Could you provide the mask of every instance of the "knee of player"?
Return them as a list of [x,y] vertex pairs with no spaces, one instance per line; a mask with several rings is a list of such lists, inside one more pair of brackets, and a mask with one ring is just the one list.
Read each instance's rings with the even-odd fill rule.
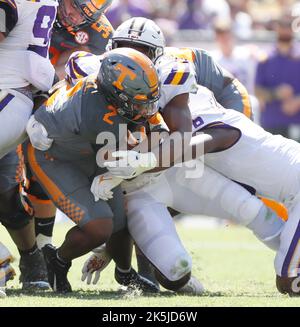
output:
[[56,211],[56,208],[53,203],[37,181],[33,180],[31,180],[28,188],[26,188],[26,192],[34,208],[36,218],[37,217],[42,217],[40,218],[56,216],[55,215]]
[[[174,282],[174,285],[179,285],[181,280],[185,278],[185,276],[190,275],[192,268],[192,260],[190,256],[186,253],[182,253],[172,259],[172,255],[170,255],[171,260],[168,260],[168,264],[164,266],[165,265],[161,265],[160,273],[163,277],[164,275],[164,280],[169,281],[171,286]],[[163,284],[162,285],[165,287]],[[167,288],[170,289],[172,288]]]
[[236,222],[242,225],[247,225],[256,218],[263,204],[258,198],[253,195],[247,190],[243,188],[239,185],[232,182],[228,182],[226,190],[222,192],[220,200],[221,205],[231,216]]
[[12,215],[17,212],[20,205],[19,196],[19,187],[17,186],[5,191],[4,192],[1,188],[0,201],[0,217],[10,215]]
[[279,241],[279,239],[285,223],[275,212],[263,205],[255,217],[247,226],[257,237],[263,241],[269,242],[277,237]]
[[28,199],[24,196],[20,194],[17,194],[17,195],[14,199],[12,208],[6,212],[6,214],[1,215],[0,221],[6,228],[14,230],[19,230],[23,228],[29,224],[31,219],[33,218],[33,214],[34,214],[32,207]]
[[300,296],[300,276],[294,277],[282,277],[277,275],[276,278],[276,286],[278,291],[283,294],[287,294],[290,296]]
[[16,230],[20,230],[28,225],[33,217],[33,212],[32,214],[27,211],[23,208],[21,208],[15,214],[9,215],[4,216],[6,217],[1,218],[1,222],[7,229]]

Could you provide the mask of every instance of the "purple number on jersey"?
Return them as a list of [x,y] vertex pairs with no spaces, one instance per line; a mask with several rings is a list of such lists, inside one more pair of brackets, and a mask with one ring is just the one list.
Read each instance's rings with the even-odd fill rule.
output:
[[193,125],[195,129],[199,127],[203,124],[204,124],[204,122],[202,118],[200,117],[198,117],[193,120]]
[[39,8],[39,9],[34,23],[33,32],[34,37],[44,39],[43,44],[44,42],[44,46],[33,45],[29,45],[28,50],[33,51],[45,58],[48,56],[48,51],[52,29],[52,24],[56,16],[56,7],[52,6],[43,6]]

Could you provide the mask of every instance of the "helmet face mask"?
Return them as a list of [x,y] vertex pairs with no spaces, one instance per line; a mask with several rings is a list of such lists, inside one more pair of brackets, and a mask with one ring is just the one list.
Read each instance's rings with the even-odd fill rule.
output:
[[[67,29],[69,31],[75,32],[97,21],[103,13],[111,4],[113,0],[59,0],[58,13],[57,18],[57,22],[56,26]],[[66,9],[66,3],[64,2],[68,2],[68,5],[77,17],[79,14],[82,18],[80,22],[76,24],[72,22]]]
[[122,106],[118,106],[117,109],[118,114],[122,116],[129,121],[137,124],[142,123],[143,123],[149,118],[153,116],[158,110],[158,100],[148,103],[122,103]]
[[158,111],[159,87],[159,80],[153,63],[145,56],[136,50],[127,48],[121,48],[110,51],[106,54],[101,65],[98,76],[98,82],[108,102],[114,106],[119,114],[129,121],[136,123],[143,122]]
[[154,62],[163,54],[165,45],[165,41],[164,36],[161,30],[152,20],[141,17],[136,17],[128,20],[123,23],[117,28],[112,37],[112,47],[113,49],[126,46],[142,51],[139,48],[144,48],[145,50],[141,52],[145,54]]

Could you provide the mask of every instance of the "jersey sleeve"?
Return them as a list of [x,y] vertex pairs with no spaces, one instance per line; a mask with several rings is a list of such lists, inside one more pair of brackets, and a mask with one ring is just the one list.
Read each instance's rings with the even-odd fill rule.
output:
[[0,32],[1,32],[6,36],[8,35],[10,31],[14,28],[17,23],[18,19],[18,12],[16,4],[14,0],[0,0]]
[[88,52],[82,51],[77,51],[72,53],[67,62],[65,66],[65,78],[68,83],[72,86],[76,84],[78,80],[85,77],[98,72],[100,68],[100,57]]
[[157,68],[158,73],[161,84],[161,94],[159,102],[159,106],[161,110],[176,96],[181,94],[188,93],[197,93],[197,86],[196,75],[194,70],[192,66],[188,61],[180,60],[171,60],[166,63],[164,59],[158,63]]

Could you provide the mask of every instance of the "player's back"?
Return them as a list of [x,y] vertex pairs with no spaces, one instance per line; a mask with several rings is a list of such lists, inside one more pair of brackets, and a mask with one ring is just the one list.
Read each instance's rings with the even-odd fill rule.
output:
[[292,191],[291,188],[295,180],[298,180],[300,175],[300,146],[297,142],[290,140],[278,135],[275,136],[267,132],[242,114],[230,109],[225,109],[216,103],[211,92],[206,89],[200,89],[197,94],[190,96],[194,131],[210,128],[231,128],[239,130],[241,135],[238,141],[229,149],[219,152],[208,154],[204,156],[205,163],[231,179],[249,185],[256,189],[259,194],[276,199],[284,202]]
[[[52,0],[28,1],[26,0],[3,0],[8,2],[17,17],[13,27],[6,37],[0,44],[0,88],[14,88],[23,87],[32,84],[38,87],[40,82],[45,88],[50,87],[53,80],[54,73],[53,69],[48,60],[48,50],[53,22],[56,16],[57,1]],[[52,78],[51,83],[48,81]],[[48,73],[50,77],[46,76]]]

